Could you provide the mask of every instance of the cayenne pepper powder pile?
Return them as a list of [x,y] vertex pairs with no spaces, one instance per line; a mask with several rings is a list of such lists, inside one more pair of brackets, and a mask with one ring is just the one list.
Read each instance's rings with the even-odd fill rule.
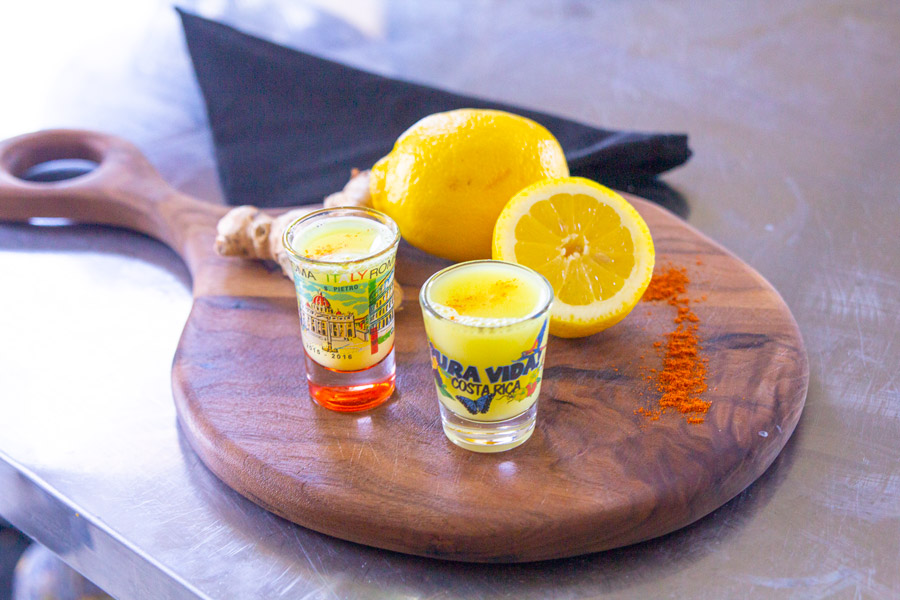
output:
[[653,276],[642,300],[653,302],[665,301],[676,308],[677,312],[673,320],[675,329],[665,334],[665,343],[657,342],[653,345],[663,353],[663,369],[656,374],[657,381],[656,388],[660,395],[658,408],[639,407],[635,412],[652,420],[658,420],[661,414],[668,409],[674,409],[685,416],[688,423],[695,424],[702,423],[711,403],[699,397],[708,389],[706,382],[707,360],[700,355],[701,348],[697,334],[699,319],[690,307],[690,300],[687,296],[687,286],[690,282],[686,269],[670,266]]

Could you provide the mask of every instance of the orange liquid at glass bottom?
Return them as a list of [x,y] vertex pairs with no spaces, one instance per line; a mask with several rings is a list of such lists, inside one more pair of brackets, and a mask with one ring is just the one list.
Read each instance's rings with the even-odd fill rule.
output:
[[394,351],[393,347],[386,357],[378,363],[362,370],[349,372],[330,369],[319,364],[306,354],[306,363],[308,388],[314,401],[325,408],[340,412],[353,412],[367,410],[381,405],[391,397],[395,388],[395,374]]

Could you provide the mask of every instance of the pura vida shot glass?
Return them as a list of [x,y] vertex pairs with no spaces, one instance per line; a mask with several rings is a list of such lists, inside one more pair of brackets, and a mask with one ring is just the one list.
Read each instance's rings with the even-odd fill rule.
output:
[[346,412],[364,410],[378,406],[390,397],[394,389],[395,373],[394,344],[394,300],[393,289],[396,254],[400,238],[397,224],[386,215],[372,209],[343,207],[315,211],[291,223],[285,230],[283,241],[291,261],[300,317],[307,378],[310,394],[317,403],[329,409]]
[[420,297],[443,428],[448,439],[456,445],[476,452],[498,452],[512,449],[527,441],[534,432],[548,335],[549,309],[553,300],[553,288],[542,275],[524,266],[500,261],[483,260],[456,264],[433,275],[421,288]]

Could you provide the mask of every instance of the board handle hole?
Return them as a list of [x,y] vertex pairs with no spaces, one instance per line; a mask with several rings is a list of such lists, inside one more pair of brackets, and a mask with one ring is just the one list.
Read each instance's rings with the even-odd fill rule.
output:
[[70,180],[84,176],[95,171],[103,163],[105,148],[100,141],[80,134],[47,132],[37,134],[13,144],[0,153],[0,168],[19,180],[35,183],[46,183]]
[[45,161],[32,165],[16,176],[20,179],[31,182],[41,183],[63,181],[77,178],[94,171],[99,165],[98,161],[80,158],[59,158]]

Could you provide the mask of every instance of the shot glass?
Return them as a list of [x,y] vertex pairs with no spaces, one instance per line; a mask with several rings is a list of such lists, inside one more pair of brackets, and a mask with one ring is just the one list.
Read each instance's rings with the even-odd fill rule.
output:
[[542,275],[524,266],[500,261],[482,260],[456,264],[433,275],[421,288],[420,297],[443,428],[449,440],[460,447],[477,452],[499,452],[515,448],[529,439],[534,431],[548,334],[549,309],[553,300],[553,288]]
[[345,412],[364,410],[378,406],[390,397],[394,389],[395,373],[394,344],[394,301],[393,288],[396,254],[400,236],[396,223],[386,215],[373,209],[344,207],[314,211],[291,223],[284,232],[283,242],[291,261],[299,311],[308,385],[312,398],[325,408]]

